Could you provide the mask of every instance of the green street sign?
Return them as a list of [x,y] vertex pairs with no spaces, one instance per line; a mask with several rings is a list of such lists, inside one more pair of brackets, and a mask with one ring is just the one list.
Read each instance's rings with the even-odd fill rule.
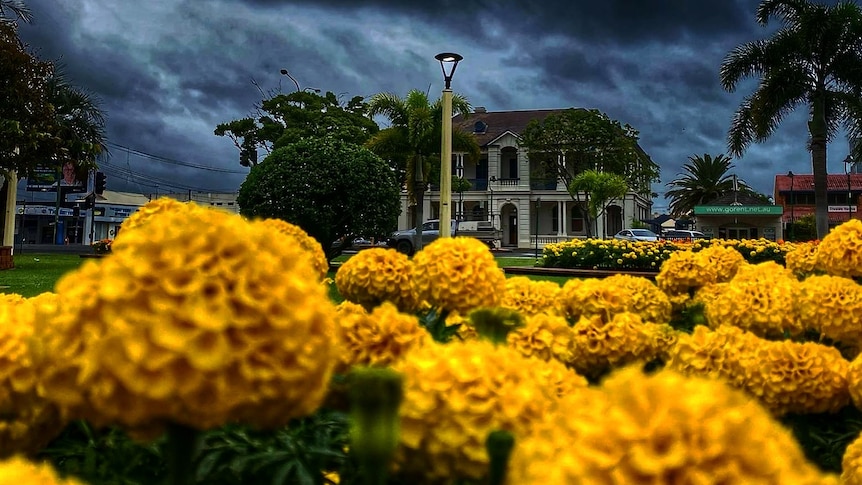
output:
[[694,206],[694,214],[703,216],[714,215],[730,215],[734,216],[743,215],[770,216],[779,216],[783,214],[783,207],[774,205],[756,206],[726,205],[728,206]]

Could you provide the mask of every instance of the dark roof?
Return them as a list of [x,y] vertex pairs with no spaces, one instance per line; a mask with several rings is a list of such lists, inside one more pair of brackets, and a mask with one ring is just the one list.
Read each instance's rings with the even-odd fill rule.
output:
[[[520,136],[530,121],[535,120],[542,120],[550,114],[563,112],[567,109],[546,109],[544,110],[524,110],[489,112],[474,112],[465,117],[459,114],[453,118],[453,127],[457,127],[469,133],[473,132],[480,147],[484,147],[508,131]],[[474,129],[480,120],[484,125],[485,129],[484,133],[475,133]],[[584,109],[582,108],[567,108],[571,109]]]
[[764,201],[762,199],[743,192],[735,194],[732,192],[721,196],[713,200],[703,204],[703,205],[714,206],[725,206],[730,205],[736,202],[740,205],[747,206],[759,206],[764,205]]
[[[794,191],[798,191],[802,192],[814,190],[814,178],[812,174],[794,174],[792,186]],[[829,174],[827,177],[827,191],[847,191],[848,183],[847,174]],[[791,189],[791,178],[785,174],[775,176],[775,182],[776,192],[789,192]],[[858,191],[862,190],[862,173],[850,173],[850,184],[851,190]]]

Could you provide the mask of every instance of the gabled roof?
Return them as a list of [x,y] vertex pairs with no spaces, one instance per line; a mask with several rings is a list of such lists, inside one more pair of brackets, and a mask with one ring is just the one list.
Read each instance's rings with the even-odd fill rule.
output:
[[[517,136],[521,135],[531,120],[542,120],[551,114],[563,112],[567,109],[545,109],[543,110],[524,110],[489,112],[481,111],[471,113],[466,117],[459,114],[453,118],[453,127],[457,127],[468,133],[474,133],[476,140],[480,147],[484,147],[498,139],[507,132],[511,132]],[[478,133],[473,131],[479,121],[484,123],[485,131]],[[571,109],[584,109],[582,108],[567,108]]]
[[[794,174],[792,184],[793,191],[804,192],[814,192],[814,178],[812,174]],[[848,181],[847,174],[827,174],[827,191],[847,191],[848,187]],[[791,189],[791,177],[785,174],[781,174],[775,176],[775,182],[776,192],[789,192]],[[850,188],[854,191],[862,191],[862,173],[850,173]]]

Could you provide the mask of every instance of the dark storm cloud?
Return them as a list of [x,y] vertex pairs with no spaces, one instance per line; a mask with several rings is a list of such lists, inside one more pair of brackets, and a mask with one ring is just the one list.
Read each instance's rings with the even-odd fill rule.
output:
[[[375,0],[359,2],[343,0],[155,0],[135,3],[106,0],[28,0],[37,22],[21,28],[21,35],[47,59],[60,59],[71,81],[99,96],[107,116],[110,142],[181,161],[240,171],[237,150],[227,138],[212,135],[216,124],[248,116],[262,97],[296,89],[292,81],[278,72],[286,68],[301,86],[331,91],[345,98],[388,92],[403,96],[411,89],[428,91],[433,100],[441,88],[441,72],[432,55],[449,48],[466,56],[452,87],[474,105],[499,110],[578,107],[597,108],[641,131],[641,145],[663,169],[660,193],[692,154],[726,152],[726,132],[735,109],[757,83],[742,84],[738,93],[726,93],[718,84],[718,68],[725,54],[736,45],[769,35],[753,21],[758,0],[712,2],[611,0],[607,1],[489,2]],[[738,174],[761,191],[771,193],[774,173],[810,171],[810,158],[805,149],[805,109],[787,119],[767,143],[752,146],[736,163]],[[149,160],[113,147],[111,165],[129,168],[140,177],[114,176],[112,188],[165,192],[164,182],[216,190],[236,190],[245,175],[197,170]],[[830,145],[830,159],[846,154]]]

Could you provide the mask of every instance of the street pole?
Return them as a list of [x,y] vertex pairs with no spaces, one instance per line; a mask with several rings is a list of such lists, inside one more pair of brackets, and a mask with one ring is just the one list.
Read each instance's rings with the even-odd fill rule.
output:
[[[14,252],[14,241],[16,214],[17,190],[17,182],[18,184],[17,172],[10,170],[5,175],[7,187],[7,191],[5,203],[3,240],[0,241],[0,245],[5,246],[12,246]],[[4,176],[1,172],[0,177]]]
[[795,215],[794,211],[795,207],[794,194],[794,175],[792,171],[788,171],[788,176],[791,182],[790,193],[791,218],[790,223],[789,240],[793,242],[793,233],[795,222]]
[[452,172],[451,168],[452,148],[452,91],[448,86],[442,92],[443,109],[442,120],[441,168],[440,195],[440,237],[451,237],[451,194]]
[[[442,123],[440,201],[440,237],[451,237],[451,189],[452,141],[452,99],[451,80],[459,62],[464,58],[460,55],[455,53],[441,53],[435,56],[440,63],[444,78],[444,89],[442,93]],[[447,72],[447,66],[451,66],[451,70]]]
[[852,217],[852,194],[850,170],[851,166],[855,161],[849,153],[844,160],[846,177],[847,177],[848,203],[847,201],[848,213],[848,222]]
[[539,211],[541,202],[541,198],[537,198],[535,204],[536,211],[535,212],[535,259],[538,264],[539,258],[539,243],[538,239],[539,231]]

